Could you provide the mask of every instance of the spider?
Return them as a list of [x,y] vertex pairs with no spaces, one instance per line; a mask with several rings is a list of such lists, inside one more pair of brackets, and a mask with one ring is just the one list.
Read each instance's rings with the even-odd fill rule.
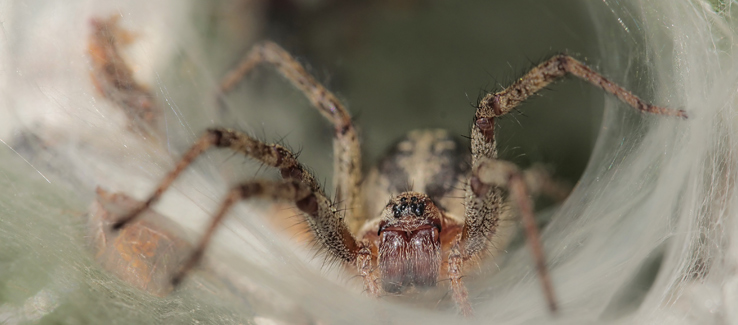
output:
[[370,296],[377,297],[383,293],[400,294],[415,288],[433,287],[442,279],[449,279],[452,296],[463,316],[473,316],[473,311],[463,279],[464,266],[490,255],[493,248],[506,241],[499,227],[510,205],[517,207],[549,308],[554,313],[557,305],[534,218],[530,193],[540,191],[546,182],[526,182],[526,174],[512,163],[498,160],[494,131],[496,118],[505,115],[527,98],[554,81],[570,74],[593,84],[640,111],[660,115],[687,117],[684,111],[650,105],[568,55],[556,55],[534,67],[504,90],[488,94],[479,101],[471,128],[471,155],[469,164],[458,140],[441,130],[413,130],[393,148],[385,159],[364,180],[362,173],[359,137],[348,112],[337,98],[316,80],[284,49],[272,42],[263,42],[254,46],[234,70],[225,77],[220,87],[221,95],[231,90],[248,72],[261,63],[271,64],[309,99],[310,103],[334,126],[334,183],[337,194],[334,202],[329,198],[311,173],[298,160],[295,154],[281,145],[267,143],[231,129],[213,128],[206,131],[187,152],[145,201],[113,224],[114,231],[124,227],[153,205],[183,171],[209,147],[228,148],[279,170],[283,180],[259,180],[244,182],[232,188],[213,217],[208,228],[191,255],[171,280],[175,287],[199,261],[219,224],[237,202],[254,198],[293,203],[304,218],[320,246],[326,249],[329,256],[355,267],[363,282],[364,289]]

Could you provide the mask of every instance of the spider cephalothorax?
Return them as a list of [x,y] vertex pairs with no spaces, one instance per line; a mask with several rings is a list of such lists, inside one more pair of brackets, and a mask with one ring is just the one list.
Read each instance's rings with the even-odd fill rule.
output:
[[[555,80],[571,74],[600,87],[640,111],[686,118],[685,112],[651,105],[603,77],[582,63],[567,55],[557,55],[539,64],[503,91],[488,94],[479,102],[471,129],[470,157],[464,154],[457,142],[443,130],[415,131],[402,140],[368,177],[366,186],[362,186],[361,155],[358,136],[349,113],[335,96],[308,74],[294,58],[275,43],[265,42],[254,47],[235,70],[221,83],[221,92],[228,92],[258,63],[270,63],[307,96],[313,106],[333,124],[335,165],[333,181],[338,204],[334,204],[309,172],[291,151],[277,144],[269,144],[237,131],[221,128],[210,129],[190,149],[141,206],[116,222],[114,228],[123,227],[152,205],[192,161],[210,147],[229,148],[281,171],[282,181],[260,180],[246,182],[231,189],[192,256],[173,278],[176,283],[198,262],[214,231],[234,204],[241,200],[257,198],[291,202],[298,207],[320,245],[333,257],[355,267],[362,278],[366,292],[376,297],[386,293],[401,293],[410,288],[435,286],[440,277],[446,277],[457,305],[465,316],[472,316],[472,309],[462,277],[469,260],[490,256],[493,248],[501,249],[509,232],[500,230],[501,221],[510,210],[501,208],[506,204],[514,205],[520,215],[550,310],[556,310],[555,299],[533,215],[529,194],[551,190],[551,182],[540,179],[542,174],[534,181],[514,165],[498,159],[494,131],[495,118],[506,114],[526,99]],[[389,203],[376,200],[392,195]]]

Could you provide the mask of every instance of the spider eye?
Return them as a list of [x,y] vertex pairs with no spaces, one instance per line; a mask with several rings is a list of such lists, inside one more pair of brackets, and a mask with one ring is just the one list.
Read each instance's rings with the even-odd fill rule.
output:
[[420,216],[423,214],[425,207],[425,203],[422,202],[418,204],[413,204],[412,203],[411,208],[413,212],[416,216]]
[[395,218],[400,218],[402,210],[403,210],[400,206],[396,205],[394,205],[393,208],[393,213]]

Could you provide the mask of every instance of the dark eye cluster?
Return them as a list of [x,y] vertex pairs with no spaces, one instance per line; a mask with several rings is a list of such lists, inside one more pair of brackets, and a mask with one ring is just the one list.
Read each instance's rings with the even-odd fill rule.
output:
[[425,202],[419,202],[417,197],[414,196],[410,198],[410,202],[404,197],[400,199],[401,204],[395,204],[393,207],[393,212],[395,217],[400,218],[403,212],[407,212],[412,213],[417,216],[421,216],[424,212],[425,208]]

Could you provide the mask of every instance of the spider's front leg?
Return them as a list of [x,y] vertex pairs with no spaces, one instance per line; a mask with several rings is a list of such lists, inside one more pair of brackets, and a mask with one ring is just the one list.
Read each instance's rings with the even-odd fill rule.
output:
[[502,204],[502,190],[506,188],[510,196],[510,200],[521,216],[527,241],[533,253],[537,271],[542,284],[545,297],[551,312],[555,312],[557,308],[555,295],[545,262],[545,258],[533,212],[533,205],[524,175],[513,163],[492,159],[479,159],[472,172],[472,176],[467,187],[472,193],[466,197],[467,216],[464,230],[460,236],[455,239],[448,258],[448,270],[454,298],[464,316],[468,317],[473,314],[466,288],[462,280],[464,261],[485,254],[492,239],[501,235],[496,233],[499,227]]
[[507,88],[499,92],[486,95],[480,102],[476,112],[471,132],[471,144],[473,173],[465,189],[465,223],[461,238],[457,240],[458,254],[461,258],[451,259],[454,255],[453,250],[449,258],[449,273],[452,278],[454,296],[463,312],[469,304],[460,274],[464,261],[483,255],[487,249],[498,228],[505,187],[509,192],[522,217],[528,242],[533,253],[549,307],[552,311],[556,311],[556,301],[545,264],[544,255],[532,213],[533,209],[523,177],[516,167],[510,163],[498,161],[494,131],[496,117],[506,114],[529,97],[554,81],[570,74],[586,81],[615,96],[632,107],[640,111],[654,114],[687,118],[686,111],[656,106],[645,102],[627,90],[617,85],[579,61],[567,55],[556,55],[535,67]]
[[236,131],[220,128],[215,128],[207,131],[178,162],[175,168],[169,173],[145,202],[131,213],[117,221],[113,226],[114,229],[119,229],[137,218],[141,212],[153,205],[186,168],[199,156],[211,147],[226,148],[257,160],[268,166],[279,169],[284,180],[280,182],[272,181],[261,181],[245,183],[232,189],[217,213],[213,218],[210,226],[189,260],[173,280],[178,283],[182,276],[198,262],[213,233],[233,204],[240,200],[256,197],[268,198],[277,201],[293,202],[302,212],[309,226],[322,246],[326,248],[333,257],[352,264],[357,258],[359,246],[339,212],[317,183],[314,176],[300,163],[292,152],[278,144],[268,144]]
[[488,118],[505,115],[529,97],[558,79],[570,74],[590,83],[617,97],[621,101],[640,111],[653,114],[686,118],[688,114],[683,110],[679,110],[662,107],[647,103],[626,89],[612,82],[583,63],[567,55],[561,54],[553,57],[536,66],[510,86],[502,91],[486,95],[481,101],[477,115]]
[[[334,182],[337,193],[337,200],[345,209],[335,206],[327,197],[311,173],[298,162],[294,154],[280,145],[264,143],[240,132],[221,128],[210,129],[194,144],[142,205],[113,224],[113,229],[119,229],[132,221],[154,204],[174,181],[198,156],[211,147],[227,148],[243,154],[279,170],[286,183],[266,183],[257,190],[249,187],[249,192],[242,186],[232,190],[202,241],[181,274],[185,272],[198,261],[214,230],[229,208],[240,198],[264,196],[283,201],[293,201],[302,210],[311,229],[322,246],[327,249],[331,256],[349,263],[357,262],[357,256],[361,257],[361,262],[356,265],[367,283],[371,282],[373,276],[363,265],[366,259],[353,235],[364,220],[363,202],[359,192],[361,179],[361,160],[358,137],[350,116],[338,99],[317,81],[285,50],[270,41],[255,45],[238,67],[226,77],[221,85],[221,93],[229,92],[249,71],[262,62],[274,65],[281,74],[306,95],[315,108],[334,125]],[[279,189],[295,181],[299,182],[299,191],[309,190],[312,195],[301,199]],[[318,206],[313,214],[312,208],[314,204]]]
[[517,166],[509,162],[498,160],[484,160],[477,165],[473,173],[471,182],[479,182],[474,188],[481,193],[488,191],[493,187],[500,188],[506,188],[513,204],[522,219],[523,227],[528,244],[532,252],[536,267],[550,311],[554,313],[557,309],[556,298],[546,265],[545,258],[538,228],[535,221],[533,205],[528,188],[525,181],[524,174],[520,172]]

